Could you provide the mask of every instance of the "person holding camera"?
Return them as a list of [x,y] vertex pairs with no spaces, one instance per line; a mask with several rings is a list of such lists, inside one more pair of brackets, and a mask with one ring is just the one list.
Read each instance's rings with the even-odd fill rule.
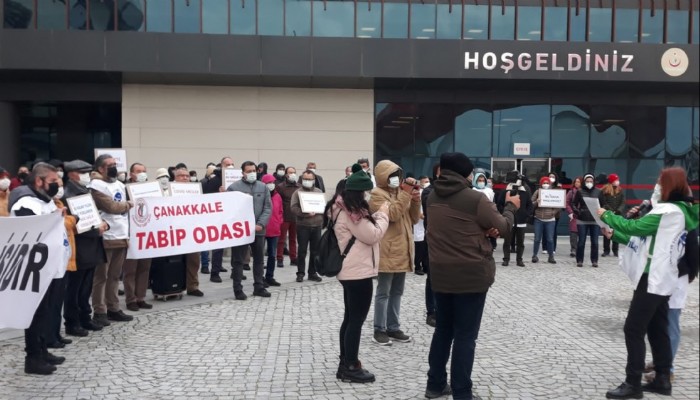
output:
[[502,266],[508,266],[510,261],[511,247],[511,241],[514,236],[516,247],[516,265],[520,267],[526,267],[523,260],[524,248],[524,236],[527,225],[528,216],[532,213],[533,206],[530,194],[526,186],[523,185],[522,177],[517,169],[506,173],[506,180],[507,184],[506,189],[502,190],[497,196],[496,203],[499,211],[502,212],[505,208],[507,195],[509,192],[513,196],[517,194],[520,199],[521,206],[515,213],[515,218],[513,228],[509,234],[501,233],[504,239],[503,250],[504,254]]

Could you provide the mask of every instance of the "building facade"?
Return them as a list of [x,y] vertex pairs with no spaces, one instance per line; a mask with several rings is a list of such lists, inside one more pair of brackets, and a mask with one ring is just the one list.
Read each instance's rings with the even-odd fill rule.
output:
[[0,40],[0,133],[6,145],[0,147],[0,166],[12,167],[40,158],[91,159],[94,148],[124,147],[129,162],[140,161],[153,170],[183,161],[196,170],[229,154],[238,163],[248,159],[303,167],[312,160],[331,183],[341,178],[345,167],[361,157],[393,160],[415,175],[427,175],[443,151],[463,151],[500,181],[508,170],[518,169],[534,180],[551,170],[569,179],[593,171],[602,181],[612,172],[620,176],[631,204],[649,196],[659,169],[673,164],[686,168],[697,195],[700,133],[699,96],[699,0],[216,0],[3,0]]

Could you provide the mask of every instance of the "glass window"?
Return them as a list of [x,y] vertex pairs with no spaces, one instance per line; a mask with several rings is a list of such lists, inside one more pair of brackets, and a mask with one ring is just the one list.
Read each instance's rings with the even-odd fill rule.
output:
[[428,39],[435,38],[436,6],[434,2],[423,2],[419,0],[413,0],[411,3],[411,38],[422,39]]
[[3,9],[4,15],[4,28],[22,29],[33,28],[34,26],[34,0],[5,0]]
[[255,19],[256,11],[256,3],[252,1],[238,0],[230,0],[230,8],[231,12],[230,23],[230,31],[232,34],[247,35],[256,35],[256,23]]
[[454,151],[454,118],[452,105],[448,104],[417,104],[414,119],[413,118],[415,141],[415,156],[428,157],[438,156],[446,152],[450,152]]
[[444,0],[438,0],[437,11],[437,39],[461,39],[462,23],[462,6],[455,1],[453,5],[447,4],[446,5]]
[[313,35],[317,37],[354,37],[354,3],[351,1],[336,1],[332,2],[326,1],[314,1],[313,8]]
[[284,34],[283,30],[284,26],[284,0],[265,0],[263,1],[258,1],[258,34],[261,35],[280,36]]
[[491,143],[492,114],[488,106],[469,105],[459,106],[458,104],[455,121],[455,151],[462,152],[470,157],[488,157],[492,156]]
[[544,40],[549,41],[567,41],[567,24],[568,8],[565,6],[556,6],[552,1],[551,5],[546,7],[544,11],[545,15]]
[[551,158],[551,170],[557,173],[560,179],[560,183],[564,185],[571,185],[576,177],[581,177],[590,170],[588,164],[590,160],[587,158]]
[[[687,10],[672,10],[668,9],[667,26],[667,43],[688,43],[688,30],[689,14]],[[644,29],[645,33],[647,30],[645,21]],[[657,19],[659,13],[657,11]],[[643,38],[644,40],[644,33]]]
[[[518,6],[518,25],[517,40],[534,40],[539,41],[541,37],[541,7],[527,6]],[[561,21],[565,21],[565,17],[564,19]]]
[[591,131],[590,119],[587,111],[578,106],[570,105],[554,105],[552,108],[552,131],[551,154],[560,157],[588,157],[589,138]]
[[147,20],[147,30],[151,32],[172,32],[172,10],[171,6],[172,4],[171,0],[148,0],[146,16]]
[[357,7],[357,28],[356,26],[357,37],[362,38],[381,38],[381,4],[370,2],[358,2]]
[[383,17],[384,25],[383,38],[406,38],[408,34],[408,4],[404,3],[394,3],[384,2],[384,13]]
[[144,13],[146,9],[145,4],[145,0],[134,0],[117,8],[118,16],[118,30],[123,31],[145,31],[144,17],[145,17]]
[[87,6],[84,0],[71,0],[65,1],[68,5],[69,19],[69,28],[72,30],[85,30],[87,27]]
[[596,184],[603,184],[607,183],[607,176],[613,173],[618,174],[622,185],[633,182],[639,182],[637,181],[630,181],[628,178],[628,160],[624,159],[592,159],[589,166],[590,170],[586,172],[592,173],[595,177]]
[[285,34],[288,36],[311,36],[311,0],[286,0],[286,30]]
[[586,29],[587,11],[584,7],[572,5],[570,13],[570,41],[575,41],[577,42],[586,40]]
[[[625,192],[626,199],[631,200],[641,200],[650,198],[655,184],[661,171],[664,167],[664,160],[635,159],[631,159],[627,161],[629,175],[628,176],[629,180],[627,182],[640,185],[649,185],[644,189],[627,189]],[[622,185],[626,184],[623,180]]]
[[616,106],[592,106],[589,114],[591,121],[590,152],[590,157],[595,158],[626,158],[628,154],[628,144],[627,137],[628,125],[630,122],[626,107]]
[[[656,8],[652,10],[652,5],[650,0],[646,0],[642,12],[642,42],[647,43],[663,43],[663,29],[664,13],[662,4],[655,4]],[[687,27],[687,13],[686,15],[686,29]],[[671,31],[671,27],[669,23],[669,32]],[[686,39],[687,37],[687,30],[686,32]]]
[[488,7],[485,3],[475,4],[473,0],[469,1],[465,1],[464,18],[464,39],[475,39],[484,40],[488,38]]
[[[622,0],[618,0],[615,16],[615,22],[616,34],[615,38],[616,42],[626,43],[637,42],[638,40],[639,16],[639,11],[637,0],[632,0],[637,6],[632,8],[628,1]],[[663,16],[660,17],[662,20]]]
[[90,8],[90,29],[101,31],[110,31],[114,30],[114,3],[109,2],[105,2],[101,0],[89,0]]
[[665,107],[652,107],[636,106],[627,108],[628,117],[627,119],[629,146],[631,158],[663,158],[665,149],[667,111]]
[[513,6],[491,5],[491,26],[490,39],[497,40],[513,40],[515,36],[515,9]]
[[200,0],[174,0],[175,12],[175,32],[182,33],[200,33]]
[[212,34],[228,34],[228,0],[202,0],[202,32]]
[[376,113],[376,141],[377,159],[391,158],[395,159],[403,156],[412,158],[415,153],[415,142],[414,137],[416,104],[388,103],[377,103],[375,107]]
[[612,22],[612,12],[611,8],[594,8],[590,8],[589,23],[589,41],[594,42],[611,42]]
[[494,110],[493,127],[493,139],[494,157],[514,157],[514,143],[530,143],[530,157],[544,157],[550,155],[550,105],[530,105]]
[[692,44],[696,44],[700,42],[700,12],[698,11],[693,11],[692,36]]
[[684,156],[691,151],[692,139],[693,115],[693,109],[689,107],[666,107],[666,148],[667,156],[672,157]]

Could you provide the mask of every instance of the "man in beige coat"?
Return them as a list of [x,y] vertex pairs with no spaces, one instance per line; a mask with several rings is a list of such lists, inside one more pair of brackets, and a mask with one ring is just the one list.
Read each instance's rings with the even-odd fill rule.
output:
[[404,288],[406,272],[411,272],[414,255],[413,238],[413,225],[419,221],[421,215],[420,190],[415,179],[411,178],[404,180],[403,172],[397,164],[384,159],[375,166],[376,187],[372,190],[369,202],[371,213],[378,211],[384,203],[389,203],[389,227],[380,244],[380,254],[378,284],[375,298],[374,335],[373,341],[380,345],[391,345],[392,341],[410,342],[411,338],[400,330],[399,316],[401,298]]

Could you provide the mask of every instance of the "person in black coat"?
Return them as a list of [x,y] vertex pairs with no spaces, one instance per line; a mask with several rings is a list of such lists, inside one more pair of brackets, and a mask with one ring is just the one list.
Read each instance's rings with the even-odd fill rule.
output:
[[601,231],[585,202],[583,198],[591,198],[598,199],[600,196],[600,190],[595,187],[595,179],[593,174],[587,173],[584,177],[584,181],[581,189],[577,192],[572,204],[572,210],[577,220],[578,240],[576,255],[577,267],[582,267],[585,251],[586,237],[590,235],[591,241],[591,247],[590,258],[593,267],[598,267],[598,240]]
[[[205,194],[214,193],[218,193],[226,190],[223,186],[222,170],[233,166],[233,160],[229,157],[223,157],[220,164],[220,167],[215,169],[213,174],[203,186],[203,191]],[[221,283],[220,273],[224,273],[228,271],[222,266],[223,258],[223,249],[214,249],[211,254],[211,262],[210,281],[217,283]]]
[[506,193],[512,190],[517,190],[520,197],[521,205],[515,215],[515,223],[510,236],[504,238],[503,250],[504,256],[502,266],[509,266],[511,250],[511,241],[514,237],[516,248],[516,265],[520,267],[524,267],[523,255],[525,247],[524,244],[524,236],[528,218],[533,210],[533,206],[530,192],[524,184],[522,177],[516,169],[508,173],[506,176],[507,187],[496,195],[495,202],[501,214],[505,206]]

